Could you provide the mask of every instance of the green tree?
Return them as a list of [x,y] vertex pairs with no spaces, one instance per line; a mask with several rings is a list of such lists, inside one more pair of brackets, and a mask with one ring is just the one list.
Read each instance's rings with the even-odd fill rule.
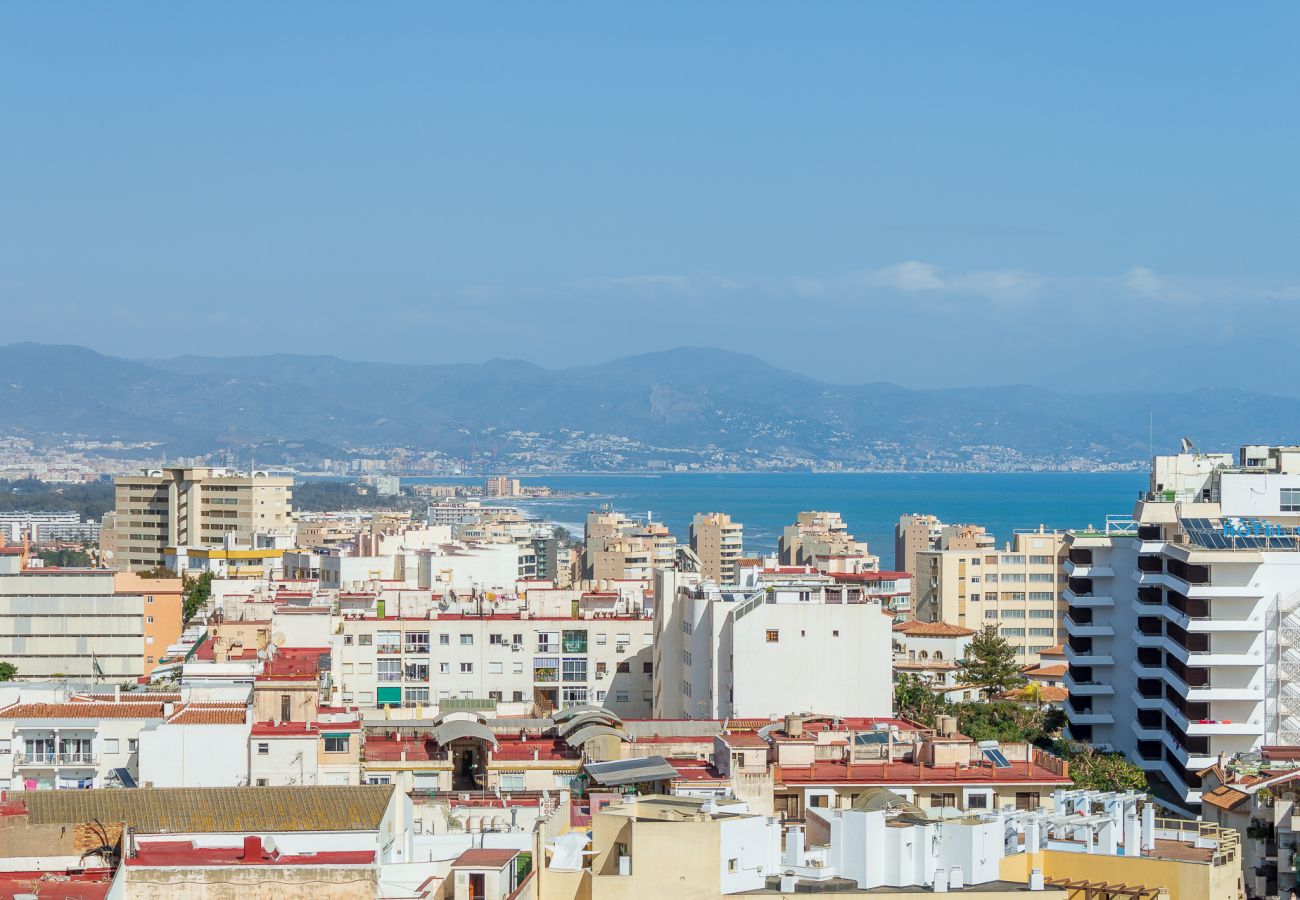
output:
[[15,679],[18,671],[15,664],[8,662],[0,662],[0,682],[11,681]]
[[943,694],[933,690],[928,682],[914,674],[903,674],[896,678],[894,686],[894,708],[898,716],[920,723],[928,727],[934,727],[937,716],[950,713],[952,706],[944,698]]
[[1105,791],[1148,790],[1148,784],[1146,776],[1142,769],[1130,762],[1122,753],[1103,753],[1088,745],[1071,741],[1058,741],[1053,747],[1054,753],[1068,761],[1070,767],[1069,774],[1077,788]]
[[196,577],[185,576],[183,580],[183,621],[188,623],[193,617],[207,602],[211,595],[211,585],[213,576],[211,572],[205,572]]
[[91,567],[93,563],[90,555],[83,550],[60,549],[42,551],[36,555],[48,566],[57,567],[86,568]]
[[1027,679],[1021,674],[1014,650],[998,633],[995,626],[987,626],[976,634],[969,646],[967,656],[959,661],[959,676],[964,683],[977,686],[986,698],[992,699],[1024,683]]

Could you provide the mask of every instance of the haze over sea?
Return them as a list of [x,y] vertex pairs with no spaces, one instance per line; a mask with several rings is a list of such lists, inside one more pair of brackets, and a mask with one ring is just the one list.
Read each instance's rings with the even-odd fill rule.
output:
[[[518,501],[522,512],[561,524],[580,537],[587,512],[606,504],[618,511],[641,518],[650,512],[655,520],[664,522],[682,543],[688,539],[690,520],[695,512],[724,511],[745,526],[745,551],[756,554],[775,550],[781,530],[801,510],[832,510],[840,512],[857,540],[866,540],[885,566],[893,565],[893,527],[900,515],[913,512],[935,514],[948,523],[982,523],[1000,542],[1009,540],[1015,529],[1037,527],[1076,528],[1103,523],[1107,514],[1130,514],[1137,493],[1147,487],[1147,474],[1142,472],[1104,473],[946,473],[770,474],[556,475],[521,478],[522,483],[547,486],[555,490],[593,493],[599,495]],[[404,478],[403,482],[476,482],[480,479]]]

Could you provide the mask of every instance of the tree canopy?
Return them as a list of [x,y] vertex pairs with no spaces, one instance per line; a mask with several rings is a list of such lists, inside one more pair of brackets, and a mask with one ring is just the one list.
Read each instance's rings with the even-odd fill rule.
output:
[[976,634],[969,645],[967,656],[959,661],[959,678],[964,682],[978,687],[985,698],[992,699],[1025,683],[1026,679],[1022,674],[1014,650],[1006,640],[999,635],[996,627],[989,625]]

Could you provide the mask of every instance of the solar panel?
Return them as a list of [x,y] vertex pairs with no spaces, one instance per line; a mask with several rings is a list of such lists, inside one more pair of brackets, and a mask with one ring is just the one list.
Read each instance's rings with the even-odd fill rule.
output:
[[983,756],[991,762],[995,768],[1011,768],[1011,764],[1000,750],[995,748],[986,748],[981,751]]

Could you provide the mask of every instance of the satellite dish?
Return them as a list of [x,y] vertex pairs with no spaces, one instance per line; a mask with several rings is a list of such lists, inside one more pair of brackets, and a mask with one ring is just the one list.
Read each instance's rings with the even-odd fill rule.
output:
[[283,646],[285,643],[285,637],[282,632],[277,631],[272,635],[271,642],[277,646]]
[[257,658],[260,660],[266,660],[268,657],[268,651],[264,648],[259,648],[256,652]]

